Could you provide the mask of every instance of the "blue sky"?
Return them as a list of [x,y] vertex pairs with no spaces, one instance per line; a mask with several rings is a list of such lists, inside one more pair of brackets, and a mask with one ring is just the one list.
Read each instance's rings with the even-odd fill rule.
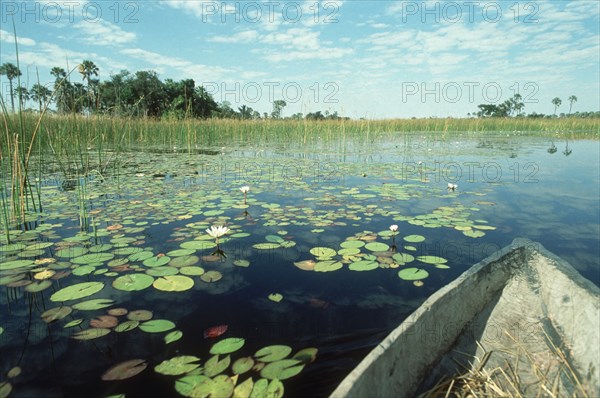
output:
[[[0,4],[0,63],[15,62],[12,17],[16,26],[23,82],[30,86],[38,81],[48,83],[53,80],[49,73],[51,66],[71,67],[88,58],[99,66],[101,81],[122,70],[155,70],[161,79],[193,78],[197,85],[203,84],[218,102],[228,100],[235,107],[245,104],[261,112],[270,112],[273,99],[284,99],[288,104],[282,115],[330,110],[355,118],[430,117],[463,117],[476,110],[479,103],[498,103],[518,92],[525,98],[525,112],[553,113],[552,97],[560,97],[563,103],[558,112],[569,112],[568,96],[578,96],[572,111],[598,111],[600,107],[600,2],[594,0],[558,1],[332,1],[328,0],[286,1],[97,1],[67,0],[14,2],[3,0]],[[1,85],[3,94],[8,91],[6,78],[2,77]],[[70,80],[81,81],[81,76],[75,70]]]

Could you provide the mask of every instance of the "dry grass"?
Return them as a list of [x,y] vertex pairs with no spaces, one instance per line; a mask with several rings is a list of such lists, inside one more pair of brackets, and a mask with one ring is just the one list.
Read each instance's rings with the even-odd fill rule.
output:
[[[509,398],[542,397],[556,398],[561,397],[576,397],[587,398],[589,395],[569,361],[563,349],[555,345],[546,333],[545,335],[548,348],[548,352],[534,353],[530,352],[510,334],[506,333],[515,344],[515,351],[509,352],[486,351],[478,342],[479,347],[485,353],[480,357],[471,357],[470,365],[458,364],[466,370],[462,374],[440,380],[434,387],[419,396],[419,398],[448,398],[452,397],[471,398]],[[490,362],[490,357],[500,355],[504,365],[492,367],[485,366]]]

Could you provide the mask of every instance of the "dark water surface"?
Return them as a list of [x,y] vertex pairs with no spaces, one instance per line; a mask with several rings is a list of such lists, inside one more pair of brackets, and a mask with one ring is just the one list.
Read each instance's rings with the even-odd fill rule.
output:
[[[0,279],[0,380],[11,382],[14,397],[102,397],[124,394],[128,397],[179,397],[173,386],[180,377],[157,374],[153,366],[178,355],[195,355],[205,364],[212,344],[227,337],[245,338],[245,346],[231,354],[232,360],[253,354],[262,347],[276,344],[291,346],[292,354],[305,347],[318,348],[317,360],[306,365],[300,374],[283,381],[286,397],[326,397],[353,367],[423,300],[477,262],[520,237],[530,238],[571,263],[584,276],[600,286],[600,141],[594,140],[560,141],[500,134],[484,139],[448,139],[433,141],[417,136],[408,141],[318,143],[309,147],[213,148],[190,154],[179,150],[122,155],[117,168],[73,181],[49,167],[43,190],[44,213],[28,226],[33,231],[15,234],[13,242],[25,244],[17,249],[2,241],[0,277],[19,274],[24,281],[45,270],[72,271],[80,267],[92,267],[52,281],[47,289],[34,293],[26,291],[26,283]],[[183,291],[160,291],[151,286],[141,291],[126,292],[112,287],[113,280],[127,274],[154,272],[162,267],[149,266],[131,256],[136,250],[149,251],[155,259],[180,248],[183,242],[214,241],[203,230],[212,225],[227,225],[232,231],[218,246],[226,256],[217,261],[210,257],[216,248],[196,249],[197,266],[219,272],[223,278],[210,284],[191,274],[193,288]],[[309,250],[323,246],[338,251],[347,238],[392,245],[388,227],[394,223],[400,227],[394,239],[398,252],[419,256],[438,256],[442,267],[414,259],[403,264],[384,254],[361,247],[359,255],[374,259],[380,267],[362,272],[350,270],[350,264],[361,259],[335,254],[331,259],[343,262],[341,269],[329,272],[305,271],[293,263],[317,258]],[[90,320],[116,307],[152,310],[154,319],[172,320],[184,337],[168,345],[163,339],[168,332],[149,333],[136,329],[85,341],[70,338],[77,331],[88,329]],[[103,290],[89,297],[63,302],[68,306],[97,297],[114,300],[111,306],[96,310],[74,310],[65,318],[46,324],[40,314],[62,304],[49,299],[55,292],[72,284],[95,281],[104,282]],[[149,367],[138,375],[124,381],[101,381],[101,374],[113,365],[134,358],[146,359]],[[412,267],[428,271],[428,276],[417,284],[399,277],[397,272]],[[110,260],[83,262],[77,248],[90,249],[114,255]],[[85,185],[85,219],[97,226],[82,234],[81,207],[78,197]],[[224,336],[205,340],[203,330],[216,325],[229,325]],[[16,365],[23,369],[19,376],[8,379],[5,374]],[[247,207],[243,206],[242,184],[250,187]],[[269,242],[284,245],[259,250],[254,245]],[[240,382],[251,375],[256,382],[260,377],[258,371],[240,375]],[[403,239],[412,234],[425,238],[414,244]],[[64,329],[66,322],[83,318],[81,325]],[[274,292],[284,296],[279,303],[267,298]],[[35,263],[14,267],[14,261],[25,259]],[[37,252],[32,245],[51,241]],[[467,236],[463,232],[481,231],[482,236]],[[447,189],[448,182],[459,185],[454,192]],[[165,272],[184,273],[179,266]],[[250,266],[239,266],[238,260],[247,260]],[[57,258],[58,264],[39,262]]]

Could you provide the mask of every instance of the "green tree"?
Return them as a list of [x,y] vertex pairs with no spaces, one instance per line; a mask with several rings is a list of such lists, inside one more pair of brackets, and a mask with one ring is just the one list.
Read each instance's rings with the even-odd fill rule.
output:
[[574,102],[577,102],[578,99],[577,98],[575,95],[571,95],[568,99],[568,100],[570,103],[569,113],[567,114],[571,115],[572,107]]
[[275,100],[273,103],[273,110],[271,114],[272,118],[276,119],[280,119],[281,118],[281,114],[283,109],[287,104],[284,100]]
[[37,83],[32,86],[30,91],[31,95],[31,99],[38,102],[39,110],[41,114],[43,109],[51,98],[53,92],[45,86]]
[[27,101],[31,98],[31,94],[29,90],[26,87],[22,86],[18,86],[15,91],[19,100],[20,109],[25,109],[25,105]]
[[18,77],[22,75],[22,74],[18,67],[11,63],[5,63],[0,66],[0,75],[5,75],[9,81],[9,86],[11,103],[11,107],[13,112],[15,111],[14,103],[14,99],[13,80]]
[[247,105],[243,105],[240,107],[238,107],[239,115],[240,113],[240,118],[245,120],[246,119],[250,119],[252,118],[253,110],[252,108],[245,106]]
[[556,98],[552,99],[551,103],[555,106],[554,110],[554,114],[556,117],[556,113],[559,106],[560,107],[562,103],[561,99],[558,97],[554,97]]
[[92,104],[94,103],[94,99],[91,90],[94,83],[91,78],[98,76],[99,68],[95,65],[93,61],[88,60],[84,60],[78,67],[78,72],[82,75],[82,79],[85,83],[87,80],[87,94],[89,99],[88,106],[91,111]]

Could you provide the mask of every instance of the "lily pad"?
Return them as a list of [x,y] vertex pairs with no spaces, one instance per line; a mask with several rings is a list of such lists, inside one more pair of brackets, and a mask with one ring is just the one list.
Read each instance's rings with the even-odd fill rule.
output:
[[272,345],[263,348],[257,351],[254,356],[258,360],[262,362],[272,362],[280,360],[285,358],[291,353],[292,349],[291,347],[284,345]]
[[280,380],[276,379],[273,379],[269,384],[267,390],[267,395],[265,395],[269,398],[282,398],[284,394],[284,388],[283,384]]
[[423,242],[425,239],[425,237],[420,235],[409,235],[402,238],[407,242],[412,243],[416,243]]
[[280,302],[283,298],[283,296],[281,294],[277,293],[271,293],[273,294],[269,294],[268,299],[275,302]]
[[232,370],[234,374],[242,374],[252,369],[255,363],[255,361],[250,357],[243,357],[238,359],[234,362],[232,366]]
[[153,313],[151,311],[147,310],[133,310],[128,313],[127,316],[128,319],[138,321],[145,321],[149,320],[153,317]]
[[310,253],[317,257],[317,258],[324,259],[330,258],[336,255],[337,254],[336,250],[326,247],[315,247],[311,249],[310,248]]
[[179,272],[183,275],[194,276],[198,276],[202,275],[206,272],[205,271],[202,267],[196,266],[187,266],[179,268]]
[[279,243],[267,242],[264,243],[260,243],[252,245],[253,248],[260,250],[271,250],[276,249],[281,247],[281,246]]
[[153,277],[149,275],[141,273],[133,273],[118,277],[112,282],[112,286],[116,289],[124,291],[137,291],[145,289],[152,285],[154,281]]
[[389,249],[389,245],[386,244],[381,242],[370,242],[365,245],[366,250],[367,249],[373,252],[379,252],[386,251]]
[[298,360],[294,359],[285,359],[283,360],[277,361],[269,363],[262,369],[260,373],[263,378],[274,380],[272,379],[284,380],[293,377],[301,372],[305,365],[304,363]]
[[73,300],[82,298],[90,296],[98,292],[104,288],[104,282],[85,282],[73,285],[72,285],[59,290],[49,297],[51,301],[62,301]]
[[191,289],[193,287],[194,283],[193,279],[183,275],[173,275],[171,276],[166,276],[158,278],[154,281],[153,285],[157,290],[166,291],[183,291]]
[[41,317],[46,323],[50,323],[64,318],[72,312],[72,308],[68,306],[60,306],[62,307],[57,307],[49,309],[42,313]]
[[191,374],[178,379],[175,383],[175,390],[184,396],[189,397],[200,397],[200,394],[192,395],[192,391],[201,383],[205,381],[210,380],[206,375]]
[[292,359],[296,359],[301,361],[305,363],[310,363],[315,361],[319,349],[311,347],[309,348],[305,348],[297,352],[292,358]]
[[201,365],[195,362],[201,361],[199,357],[193,356],[187,356],[179,356],[166,360],[155,366],[154,370],[158,373],[165,375],[179,375],[190,372],[197,368]]
[[110,329],[104,328],[90,328],[76,332],[71,336],[73,339],[82,340],[90,340],[102,337],[110,333]]
[[181,267],[192,266],[196,264],[200,261],[199,257],[195,255],[182,255],[174,258],[169,261],[169,266],[174,267]]
[[447,262],[448,261],[444,258],[437,256],[418,256],[417,259],[418,260],[425,263],[432,264],[443,264]]
[[144,322],[139,325],[139,329],[147,333],[158,333],[170,330],[176,327],[172,321],[163,319],[154,319],[156,320],[151,320]]
[[221,279],[223,275],[218,271],[212,270],[206,272],[200,276],[200,279],[205,282],[210,283],[215,282]]
[[379,268],[379,264],[375,261],[365,260],[360,260],[362,261],[357,261],[352,263],[349,265],[349,269],[355,271],[368,271],[373,270]]
[[115,326],[113,330],[120,333],[130,331],[138,327],[140,323],[139,321],[133,320],[127,320]]
[[241,259],[233,261],[233,263],[235,266],[244,267],[248,267],[250,264],[251,263],[247,260],[243,259]]
[[219,375],[212,379],[208,378],[199,383],[190,393],[190,397],[199,397],[203,398],[208,397],[229,397],[233,394],[234,390],[234,384],[233,380],[229,377],[225,375]]
[[102,263],[110,260],[114,258],[114,254],[110,253],[89,253],[91,254],[86,254],[82,256],[78,257],[72,259],[71,262],[82,265],[94,263]]
[[319,272],[328,272],[335,271],[340,269],[344,266],[341,262],[333,260],[328,260],[326,261],[320,261],[315,264],[314,271]]
[[426,270],[415,268],[406,268],[399,271],[398,275],[401,279],[409,281],[419,280],[427,278],[429,274]]
[[210,352],[212,354],[227,354],[232,353],[238,350],[243,347],[245,343],[245,339],[241,338],[231,337],[232,338],[227,338],[216,343],[211,347]]
[[168,344],[172,343],[181,339],[183,335],[183,332],[178,330],[176,330],[167,334],[164,338],[165,343]]
[[122,380],[130,378],[137,375],[143,371],[147,368],[148,364],[146,360],[140,359],[134,359],[125,361],[113,366],[104,372],[101,377],[104,381]]
[[105,308],[110,306],[114,304],[114,300],[106,299],[93,299],[91,300],[84,301],[73,305],[73,308],[79,310],[95,310]]
[[166,256],[156,256],[148,258],[143,261],[143,265],[150,268],[155,267],[159,267],[168,264],[171,259],[169,258],[171,257],[164,255]]
[[228,368],[231,362],[231,358],[229,354],[220,360],[219,355],[213,355],[204,365],[204,374],[209,377],[213,377],[221,373]]
[[251,395],[254,385],[253,379],[252,378],[248,378],[243,382],[237,385],[234,390],[234,397],[237,398],[249,398]]

